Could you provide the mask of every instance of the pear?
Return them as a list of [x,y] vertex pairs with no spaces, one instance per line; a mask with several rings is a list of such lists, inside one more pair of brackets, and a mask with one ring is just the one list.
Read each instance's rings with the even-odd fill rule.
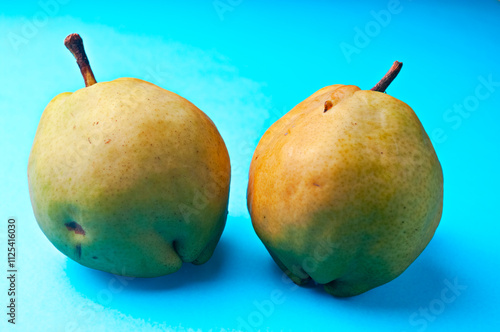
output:
[[247,197],[248,208],[255,231],[279,267],[297,284],[305,284],[311,279],[324,286],[326,292],[339,297],[358,295],[392,280],[402,273],[422,252],[433,236],[441,218],[443,202],[443,172],[430,140],[414,111],[405,103],[383,92],[401,69],[402,63],[396,61],[387,74],[372,90],[365,91],[354,85],[332,85],[319,90],[287,113],[267,130],[256,147],[250,167]]
[[58,250],[80,264],[95,269],[133,277],[156,277],[177,271],[184,261],[200,265],[210,258],[221,236],[226,222],[230,179],[230,162],[226,146],[214,123],[199,109],[187,100],[174,93],[142,80],[131,78],[121,78],[110,82],[96,83],[79,35],[73,34],[66,37],[65,44],[75,57],[85,80],[86,87],[73,93],[62,93],[52,100],[43,113],[34,140],[28,163],[29,190],[34,214],[42,231]]

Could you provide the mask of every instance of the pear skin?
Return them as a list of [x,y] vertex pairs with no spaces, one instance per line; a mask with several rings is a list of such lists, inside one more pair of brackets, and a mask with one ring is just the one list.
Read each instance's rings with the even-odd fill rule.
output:
[[357,295],[388,282],[400,275],[422,252],[433,236],[441,218],[443,203],[443,175],[441,166],[429,138],[415,113],[407,104],[382,92],[362,90],[353,85],[333,85],[321,89],[299,104],[270,127],[262,137],[254,153],[250,169],[247,197],[249,210],[255,231],[281,269],[297,284],[304,284],[310,279],[324,285],[325,290],[332,295],[342,297]]

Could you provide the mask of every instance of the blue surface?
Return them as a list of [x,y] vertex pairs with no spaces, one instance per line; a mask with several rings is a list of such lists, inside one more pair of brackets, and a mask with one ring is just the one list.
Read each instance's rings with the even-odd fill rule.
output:
[[[265,1],[259,0],[153,1],[104,3],[100,1],[43,1],[2,3],[0,7],[0,180],[1,254],[6,252],[6,218],[16,216],[18,225],[18,313],[16,326],[6,323],[7,281],[1,272],[0,285],[0,331],[129,331],[191,330],[338,331],[498,331],[500,327],[500,291],[498,286],[500,259],[498,188],[500,101],[500,2],[495,0],[471,1],[371,1],[334,3],[330,1]],[[61,42],[71,32],[81,33],[98,82],[125,76],[145,79],[190,99],[213,119],[228,145],[233,169],[229,216],[225,232],[212,259],[204,266],[185,265],[179,272],[162,278],[129,280],[83,267],[61,255],[42,234],[31,211],[26,176],[27,160],[39,119],[47,103],[57,94],[82,88],[83,81],[73,59]],[[337,299],[312,286],[298,288],[290,283],[277,268],[254,233],[246,208],[245,193],[250,159],[257,142],[268,126],[292,107],[323,86],[339,83],[371,88],[396,59],[405,63],[402,72],[387,92],[414,108],[432,140],[444,170],[445,184],[444,215],[435,236],[421,256],[398,279],[362,295],[346,299]],[[0,259],[1,271],[6,271],[5,259]]]

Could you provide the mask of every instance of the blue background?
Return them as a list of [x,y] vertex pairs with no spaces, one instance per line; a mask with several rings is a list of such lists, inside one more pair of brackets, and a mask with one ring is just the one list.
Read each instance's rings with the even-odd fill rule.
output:
[[[500,258],[498,191],[500,100],[500,2],[493,0],[471,1],[359,1],[355,2],[234,0],[212,1],[97,1],[45,0],[2,3],[0,7],[0,223],[1,254],[6,252],[6,223],[9,216],[18,218],[18,314],[16,327],[6,323],[6,277],[0,279],[0,330],[29,331],[194,330],[347,331],[498,331],[500,326]],[[145,79],[188,98],[213,119],[229,147],[233,170],[229,216],[224,234],[210,262],[199,267],[186,264],[178,273],[154,279],[126,279],[80,266],[57,251],[39,229],[33,215],[28,193],[26,169],[30,149],[42,110],[56,94],[83,88],[83,81],[71,55],[62,44],[67,33],[81,33],[98,82],[125,76]],[[444,215],[435,236],[421,256],[402,275],[390,283],[356,297],[339,300],[328,295],[319,287],[296,288],[283,276],[254,233],[246,208],[245,192],[250,158],[260,137],[271,123],[318,89],[331,84],[353,84],[369,90],[396,60],[404,62],[403,70],[387,92],[409,104],[415,110],[433,142],[445,174]],[[5,259],[0,259],[1,270],[7,270]]]

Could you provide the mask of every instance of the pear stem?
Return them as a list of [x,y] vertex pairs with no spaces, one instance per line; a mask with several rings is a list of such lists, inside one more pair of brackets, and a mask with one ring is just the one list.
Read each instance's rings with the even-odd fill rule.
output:
[[400,71],[402,67],[403,63],[401,62],[395,61],[392,66],[389,70],[384,76],[371,90],[373,91],[384,92],[396,77]]
[[65,45],[75,58],[80,69],[85,82],[86,87],[90,86],[97,83],[93,73],[88,59],[84,48],[83,41],[79,34],[74,33],[67,36],[64,42]]

